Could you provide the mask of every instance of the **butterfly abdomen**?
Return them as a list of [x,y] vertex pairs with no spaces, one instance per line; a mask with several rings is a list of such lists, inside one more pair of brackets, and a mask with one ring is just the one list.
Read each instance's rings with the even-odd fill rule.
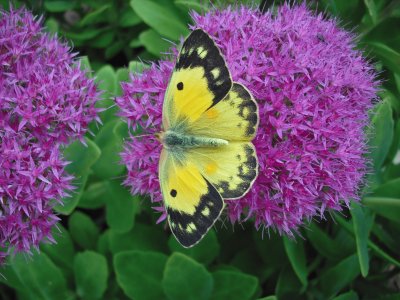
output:
[[201,147],[216,147],[226,145],[228,144],[228,141],[222,139],[197,136],[188,135],[180,133],[170,130],[169,130],[164,133],[162,140],[163,145],[168,149],[183,149]]

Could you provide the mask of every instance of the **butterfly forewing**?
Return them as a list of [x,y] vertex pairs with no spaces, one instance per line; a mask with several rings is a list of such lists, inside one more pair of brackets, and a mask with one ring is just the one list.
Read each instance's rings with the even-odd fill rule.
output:
[[238,83],[234,82],[232,88],[224,98],[214,106],[204,112],[188,129],[188,134],[196,136],[209,136],[215,138],[221,138],[230,141],[251,141],[255,136],[258,126],[259,121],[258,106],[251,94],[244,86]]
[[232,81],[224,59],[221,54],[219,49],[209,35],[199,29],[192,32],[185,41],[178,56],[177,62],[170,80],[164,100],[163,111],[163,122],[165,130],[171,127],[179,127],[180,123],[190,124],[197,120],[201,114],[224,98],[230,90],[232,86]]

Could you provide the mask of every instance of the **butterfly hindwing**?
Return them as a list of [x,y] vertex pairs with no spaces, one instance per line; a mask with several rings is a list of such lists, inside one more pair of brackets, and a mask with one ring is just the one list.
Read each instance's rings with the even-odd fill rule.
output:
[[203,177],[196,165],[181,154],[170,152],[163,150],[160,160],[159,169],[159,175],[161,188],[165,204],[171,230],[181,245],[185,247],[190,247],[196,244],[204,236],[219,217],[223,208],[223,199],[216,189],[207,179]]
[[185,41],[178,56],[165,96],[163,110],[163,123],[165,128],[179,126],[180,123],[190,124],[197,120],[203,112],[215,105],[224,98],[232,87],[232,82],[229,71],[219,49],[209,35],[202,30],[198,29],[193,31]]
[[188,130],[191,135],[200,136],[211,136],[215,138],[221,138],[230,141],[251,141],[255,136],[259,121],[258,108],[257,104],[249,91],[242,85],[235,82],[232,87],[229,93],[217,104],[204,112],[197,121],[193,123]]
[[194,162],[199,169],[202,175],[214,186],[224,199],[236,199],[241,197],[246,194],[255,180],[258,174],[258,165],[256,151],[254,145],[250,142],[230,142],[228,145],[215,148],[210,147],[206,148],[197,148],[189,150],[187,156],[189,161]]

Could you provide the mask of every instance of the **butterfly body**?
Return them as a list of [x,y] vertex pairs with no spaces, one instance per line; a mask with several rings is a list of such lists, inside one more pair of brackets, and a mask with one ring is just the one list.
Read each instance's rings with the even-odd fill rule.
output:
[[228,144],[228,141],[218,138],[212,138],[200,136],[189,135],[178,131],[169,130],[164,133],[160,134],[160,140],[163,144],[164,148],[171,152],[182,151],[189,148],[206,147],[216,147],[226,145]]
[[256,150],[251,141],[255,136],[259,121],[257,104],[250,93],[242,84],[232,81],[231,76],[222,54],[210,36],[202,30],[198,29],[193,31],[185,41],[180,52],[165,95],[163,107],[163,131],[156,136],[163,146],[159,164],[159,178],[170,227],[173,234],[184,247],[190,247],[198,243],[219,217],[224,207],[224,199],[238,199],[247,193],[257,177],[258,165]]

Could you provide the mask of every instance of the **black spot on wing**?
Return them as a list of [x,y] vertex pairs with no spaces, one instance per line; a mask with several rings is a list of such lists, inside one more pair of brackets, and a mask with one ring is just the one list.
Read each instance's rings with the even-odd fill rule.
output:
[[[212,107],[224,98],[228,93],[232,86],[232,82],[230,76],[230,74],[225,61],[218,48],[208,34],[200,29],[195,30],[188,36],[183,45],[175,67],[176,70],[198,67],[204,67],[205,71],[205,76],[210,90],[214,95],[213,104],[209,107]],[[218,69],[219,75],[215,78],[211,71],[214,69]],[[198,49],[203,49],[202,51],[198,51]]]
[[[223,208],[223,200],[221,196],[213,186],[205,179],[207,183],[208,189],[206,194],[202,195],[199,204],[196,208],[195,213],[191,215],[172,209],[168,206],[167,211],[171,230],[181,245],[185,247],[190,247],[199,242],[208,231],[218,218]],[[197,229],[190,231],[190,224],[194,224]],[[203,213],[205,209],[208,211],[208,215],[204,215]]]
[[177,195],[177,191],[175,189],[171,189],[170,194],[171,196],[175,198]]

